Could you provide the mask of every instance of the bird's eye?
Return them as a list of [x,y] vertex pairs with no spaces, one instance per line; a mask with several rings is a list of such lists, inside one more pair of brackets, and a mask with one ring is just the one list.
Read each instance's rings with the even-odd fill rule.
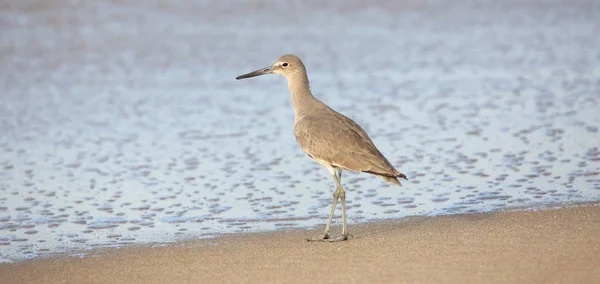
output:
[[284,67],[287,67],[289,64],[286,62],[282,63],[283,68]]

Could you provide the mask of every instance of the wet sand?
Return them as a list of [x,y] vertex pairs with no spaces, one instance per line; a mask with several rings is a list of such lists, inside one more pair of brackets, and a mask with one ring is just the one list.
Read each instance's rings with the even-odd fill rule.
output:
[[297,230],[247,234],[233,234],[214,239],[200,240],[159,247],[136,247],[102,251],[91,257],[62,257],[32,260],[14,264],[0,265],[0,278],[6,283],[188,283],[239,282],[263,283],[268,282],[286,283],[335,282],[387,283],[391,282],[432,283],[597,283],[600,279],[600,206],[595,205],[536,211],[520,211],[435,217],[414,217],[398,222],[389,221],[351,226],[354,237],[351,241],[336,243],[306,243],[301,238],[319,233],[319,231]]

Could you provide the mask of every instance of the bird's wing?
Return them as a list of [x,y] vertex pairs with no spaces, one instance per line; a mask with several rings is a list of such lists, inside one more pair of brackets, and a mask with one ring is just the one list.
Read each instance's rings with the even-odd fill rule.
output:
[[319,114],[319,116],[305,116],[299,119],[296,123],[294,131],[297,140],[303,150],[313,158],[345,169],[364,172],[369,172],[377,174],[395,176],[399,173],[380,152],[362,128],[355,122],[339,113],[333,113],[329,114]]

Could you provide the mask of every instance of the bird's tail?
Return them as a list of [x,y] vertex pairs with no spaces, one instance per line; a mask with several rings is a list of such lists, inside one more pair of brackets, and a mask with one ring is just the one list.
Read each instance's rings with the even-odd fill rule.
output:
[[399,172],[397,176],[389,176],[379,175],[379,177],[380,177],[387,182],[389,182],[397,185],[402,187],[402,185],[398,179],[398,178],[402,178],[406,180],[408,180],[406,176],[404,174],[400,173]]

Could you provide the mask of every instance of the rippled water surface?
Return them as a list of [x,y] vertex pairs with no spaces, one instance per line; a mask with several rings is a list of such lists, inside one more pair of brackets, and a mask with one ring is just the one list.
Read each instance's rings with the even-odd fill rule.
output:
[[295,53],[305,60],[314,95],[362,125],[389,160],[410,178],[401,189],[370,175],[345,172],[343,182],[347,191],[350,224],[373,219],[472,212],[600,200],[600,5],[596,1],[394,1],[373,3],[365,1],[304,2],[300,3],[251,1],[232,7],[233,1],[9,1],[0,5],[0,263],[72,250],[203,237],[224,233],[324,225],[335,184],[327,171],[303,153],[293,137],[293,113],[285,79],[272,75],[237,82],[234,76],[271,64],[280,54]]

